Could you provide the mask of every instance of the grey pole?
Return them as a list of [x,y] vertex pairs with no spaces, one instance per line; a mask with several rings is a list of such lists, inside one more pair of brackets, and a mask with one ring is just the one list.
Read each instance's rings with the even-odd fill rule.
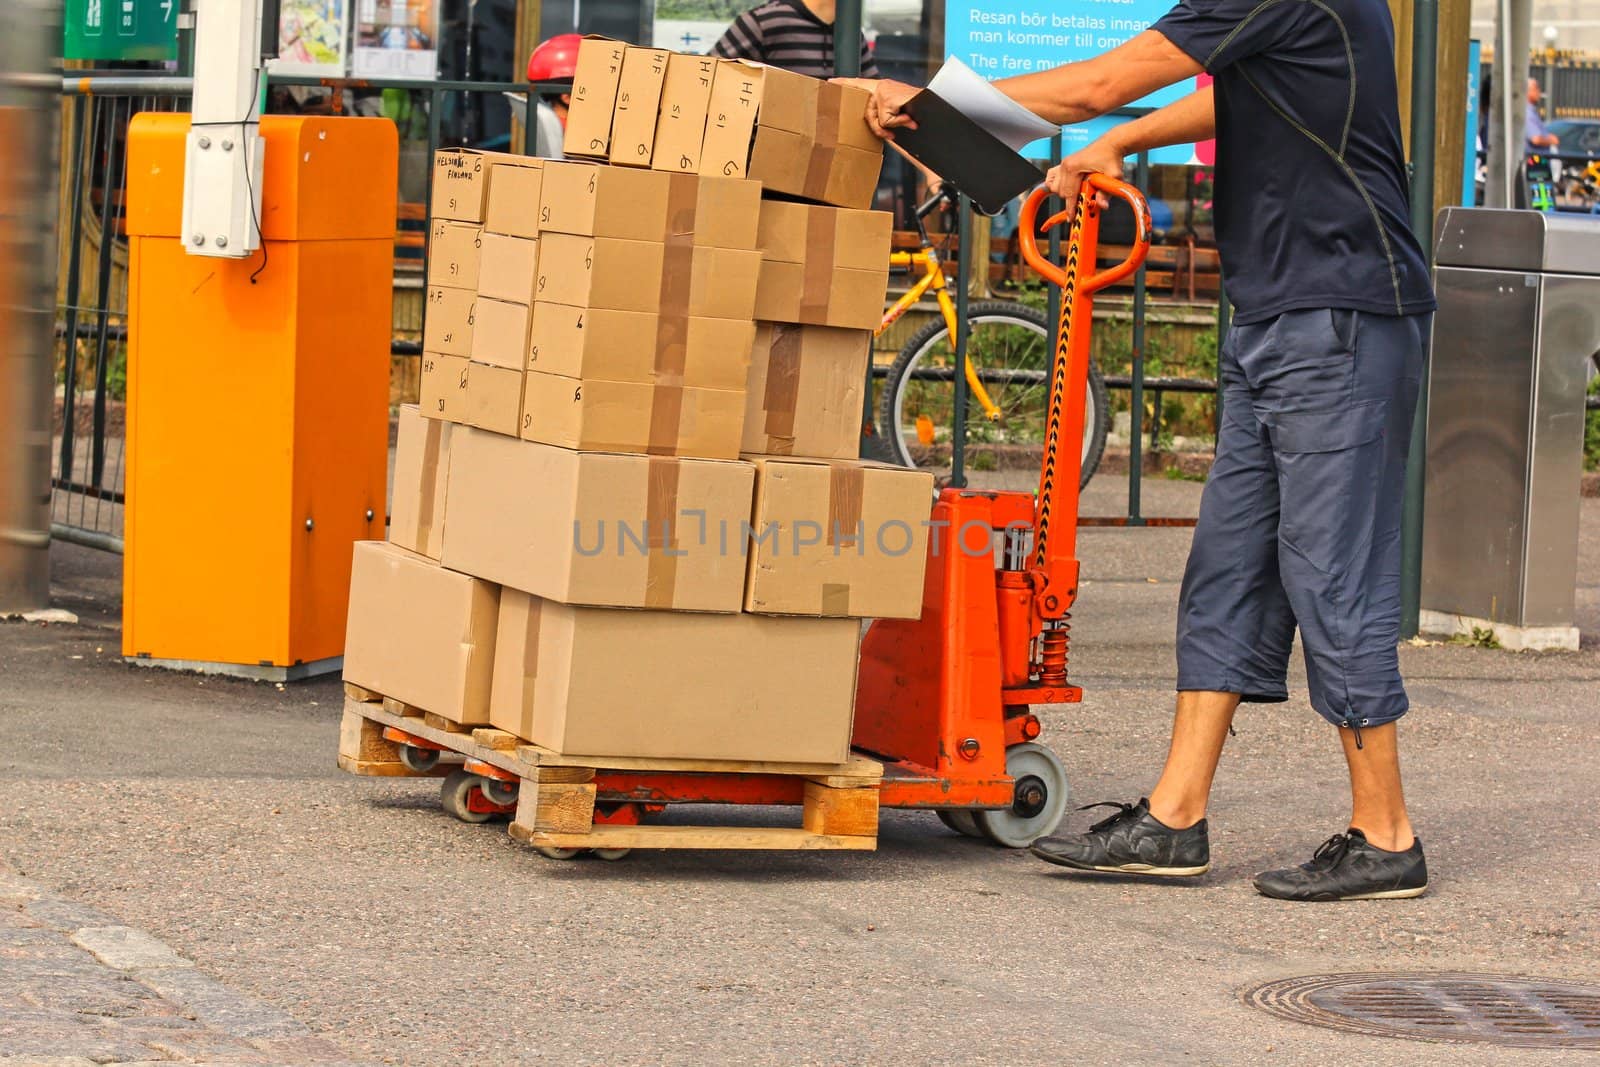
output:
[[0,382],[0,613],[45,608],[49,599],[50,462],[56,250],[55,223],[59,72],[51,69],[61,41],[60,4],[49,0],[12,0],[0,6],[0,127],[17,147],[6,173],[0,175]]
[[1489,153],[1485,206],[1505,208],[1518,206],[1521,199],[1520,179],[1525,157],[1525,94],[1530,65],[1529,46],[1531,31],[1531,0],[1498,0],[1497,9]]
[[[1431,255],[1433,244],[1433,197],[1436,129],[1438,0],[1414,0],[1411,113],[1411,226],[1425,253]],[[1424,366],[1408,454],[1402,518],[1401,601],[1401,638],[1415,637],[1419,628],[1428,373]]]

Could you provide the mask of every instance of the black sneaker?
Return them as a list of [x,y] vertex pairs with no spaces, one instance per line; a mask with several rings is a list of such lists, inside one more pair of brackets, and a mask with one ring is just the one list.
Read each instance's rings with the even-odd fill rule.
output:
[[1092,825],[1086,833],[1042,839],[1031,846],[1030,852],[1048,862],[1077,870],[1176,877],[1203,875],[1209,868],[1209,844],[1206,820],[1178,831],[1163,824],[1149,813],[1148,801],[1143,799],[1136,805],[1106,803],[1087,807],[1117,807],[1117,813]]
[[1331,838],[1318,848],[1310,861],[1293,868],[1265,872],[1255,877],[1254,884],[1263,895],[1279,899],[1298,901],[1335,901],[1416,897],[1422,895],[1427,886],[1426,865],[1420,838],[1404,851],[1386,851],[1370,844],[1361,830],[1352,828]]

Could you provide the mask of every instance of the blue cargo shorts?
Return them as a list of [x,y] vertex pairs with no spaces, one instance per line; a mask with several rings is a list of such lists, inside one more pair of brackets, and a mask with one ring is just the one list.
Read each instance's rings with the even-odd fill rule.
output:
[[1286,669],[1297,625],[1301,634],[1312,706],[1331,723],[1357,730],[1394,721],[1409,708],[1398,665],[1401,512],[1407,453],[1432,313],[1389,316],[1351,310],[1322,308],[1287,312],[1264,322],[1235,326],[1219,356],[1224,411],[1214,464],[1207,482],[1180,594],[1177,631],[1178,689],[1241,693],[1245,702],[1287,701]]

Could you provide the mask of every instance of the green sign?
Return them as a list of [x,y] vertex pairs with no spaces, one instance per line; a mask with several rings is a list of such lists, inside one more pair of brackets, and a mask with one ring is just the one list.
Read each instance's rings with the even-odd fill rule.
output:
[[171,60],[177,57],[176,26],[180,0],[66,0],[64,58],[74,60]]

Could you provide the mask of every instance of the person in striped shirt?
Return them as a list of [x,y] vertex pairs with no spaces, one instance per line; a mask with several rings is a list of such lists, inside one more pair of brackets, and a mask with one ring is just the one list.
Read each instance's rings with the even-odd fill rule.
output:
[[[835,0],[768,0],[740,14],[712,49],[712,54],[726,59],[741,59],[764,63],[807,76],[826,79],[837,76],[834,47]],[[877,79],[881,76],[864,35],[861,40],[860,77]]]

